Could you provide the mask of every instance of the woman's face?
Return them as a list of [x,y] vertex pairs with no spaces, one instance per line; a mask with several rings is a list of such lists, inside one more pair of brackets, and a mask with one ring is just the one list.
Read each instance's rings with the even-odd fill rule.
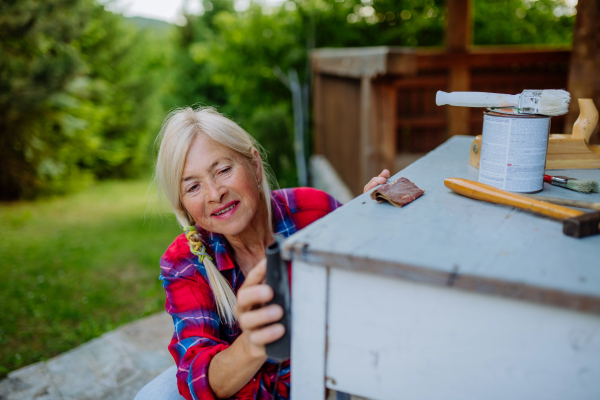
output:
[[227,236],[239,235],[250,225],[257,212],[260,202],[260,191],[257,185],[262,174],[262,168],[257,152],[254,160],[250,161],[230,148],[224,146],[204,135],[198,134],[194,140],[186,156],[181,182],[181,201],[186,210],[190,213],[197,225],[208,231],[223,234]]

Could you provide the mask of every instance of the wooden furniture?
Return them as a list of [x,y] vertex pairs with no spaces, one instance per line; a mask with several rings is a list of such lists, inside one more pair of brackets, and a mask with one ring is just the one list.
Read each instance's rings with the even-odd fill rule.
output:
[[[480,134],[483,122],[483,110],[445,106],[439,108],[435,103],[435,93],[439,90],[449,91],[466,90],[505,93],[519,93],[526,88],[546,89],[566,87],[568,65],[570,50],[562,48],[492,47],[463,47],[451,46],[446,49],[387,47],[319,49],[311,53],[314,82],[313,92],[315,153],[326,157],[355,195],[360,194],[365,182],[384,168],[391,168],[398,159],[412,159],[433,149],[455,134]],[[564,116],[552,119],[552,133],[564,133]]]
[[[600,399],[600,235],[579,239],[563,236],[561,223],[509,207],[477,201],[455,194],[443,186],[444,178],[453,177],[478,180],[478,171],[467,163],[472,136],[456,136],[391,178],[406,177],[426,191],[422,197],[402,208],[374,202],[366,193],[287,239],[284,246],[293,261],[292,316],[292,399],[324,399],[325,387],[373,399]],[[545,184],[542,195],[599,202],[600,194],[583,194]],[[599,170],[566,170],[562,173],[582,179],[600,179]]]
[[[598,122],[598,111],[592,99],[578,99],[580,113],[579,117],[575,123],[571,134],[551,134],[549,137],[546,161],[546,170],[565,169],[583,169],[600,168],[600,148],[598,145],[590,144],[590,138]],[[469,164],[479,169],[482,143],[482,135],[477,135],[471,145],[469,157]]]

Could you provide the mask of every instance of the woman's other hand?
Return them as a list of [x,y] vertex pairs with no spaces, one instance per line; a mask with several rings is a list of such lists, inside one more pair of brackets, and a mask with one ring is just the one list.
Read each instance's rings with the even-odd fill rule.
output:
[[385,184],[390,177],[390,172],[386,169],[384,169],[379,175],[379,176],[373,178],[365,185],[363,193],[365,193],[371,189],[381,184]]
[[265,344],[271,343],[280,338],[284,335],[285,329],[283,325],[279,323],[274,323],[282,318],[283,314],[283,309],[278,305],[274,304],[262,307],[262,305],[273,299],[274,293],[270,286],[263,283],[266,275],[266,259],[262,259],[248,274],[244,282],[238,291],[235,312],[241,329],[246,337],[246,343],[251,354],[255,355],[266,356]]

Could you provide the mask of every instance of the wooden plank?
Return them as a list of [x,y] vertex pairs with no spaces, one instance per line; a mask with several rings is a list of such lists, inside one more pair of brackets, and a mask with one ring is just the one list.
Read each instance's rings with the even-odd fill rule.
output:
[[325,399],[325,380],[327,291],[328,273],[327,268],[310,265],[300,261],[294,261],[292,272],[292,338],[291,357],[294,361],[291,366],[291,398],[298,399]]
[[[471,109],[467,107],[457,107],[445,106],[447,112],[448,130],[448,136],[463,135],[469,135],[470,131],[470,119]],[[464,66],[453,66],[450,70],[448,85],[447,91],[451,92],[456,91],[470,91],[470,71],[468,67]]]
[[331,268],[329,288],[327,382],[329,388],[380,400],[413,399],[557,399],[563,398],[592,399],[600,398],[600,317],[542,306],[402,281],[372,274],[359,273]]
[[371,141],[374,151],[372,157],[369,161],[369,172],[365,184],[371,177],[376,176],[384,169],[392,170],[395,162],[397,143],[396,112],[396,104],[397,92],[387,81],[372,81],[372,99],[373,105],[371,109],[370,121]]
[[471,0],[446,0],[446,18],[447,24],[445,32],[445,44],[447,49],[452,52],[465,52],[467,48],[472,42],[472,26],[471,9],[472,7]]
[[[550,134],[549,139],[545,166],[546,170],[583,169],[600,169],[600,147],[596,145],[589,145],[582,139],[573,139],[571,135],[559,134]],[[481,135],[477,135],[474,139],[471,149],[469,159],[469,164],[476,168],[479,168],[481,151],[474,152],[475,148],[481,149]]]
[[436,50],[417,50],[417,68],[419,72],[436,70],[437,71],[446,69],[452,66],[485,67],[494,67],[516,65],[543,65],[552,63],[563,64],[569,62],[570,50],[565,48],[551,49],[543,49],[528,47],[512,48],[508,46],[501,47],[480,48],[471,48],[468,53],[453,53]]
[[416,116],[414,117],[399,117],[396,121],[396,126],[399,128],[406,126],[410,126],[412,128],[436,128],[445,127],[446,123],[446,117],[442,116],[438,117],[422,116]]
[[361,101],[360,106],[360,148],[361,150],[359,154],[361,170],[359,177],[361,182],[368,182],[372,176],[372,167],[371,163],[374,155],[374,145],[372,135],[372,111],[373,95],[371,79],[367,76],[361,77],[360,96]]
[[[473,137],[455,137],[391,178],[403,176],[425,190],[425,195],[404,207],[398,208],[371,200],[369,193],[359,196],[347,204],[289,238],[286,245],[298,244],[305,247],[297,256],[308,262],[351,269],[369,268],[372,273],[398,277],[431,285],[446,285],[451,283],[454,288],[497,296],[507,297],[600,314],[600,236],[575,239],[563,235],[561,223],[509,207],[477,201],[456,194],[444,187],[443,180],[450,176],[478,181],[478,170],[467,163]],[[545,184],[542,195],[592,201],[599,195],[584,194]],[[562,174],[583,179],[600,180],[600,170],[563,170]]]
[[352,48],[324,48],[311,51],[311,58],[313,69],[318,72],[338,76],[356,78],[364,76],[372,77],[389,74],[398,74],[403,75],[416,73],[416,63],[415,50],[411,48],[395,47],[384,47]]
[[324,111],[323,100],[324,93],[321,81],[321,76],[318,72],[314,72],[313,85],[313,105],[314,127],[314,141],[315,145],[314,150],[316,154],[324,154],[325,150],[324,137],[326,133],[324,129],[324,120],[327,116],[322,112]]
[[361,194],[364,184],[362,180],[360,158],[361,147],[360,107],[361,103],[360,90],[360,82],[359,80],[320,75],[320,83],[322,90],[320,112],[322,116],[320,128],[320,135],[323,145],[323,152],[340,176],[354,194]]

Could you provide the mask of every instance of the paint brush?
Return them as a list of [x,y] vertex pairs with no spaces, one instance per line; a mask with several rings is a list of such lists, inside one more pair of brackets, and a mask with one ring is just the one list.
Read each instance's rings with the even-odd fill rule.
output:
[[550,183],[552,185],[561,187],[569,189],[575,191],[585,193],[597,193],[599,190],[599,186],[597,182],[592,180],[581,180],[573,178],[562,176],[554,176],[544,175],[544,182]]
[[524,90],[522,93],[513,95],[479,92],[455,92],[447,93],[439,90],[436,95],[436,102],[437,106],[446,105],[468,107],[488,107],[495,108],[510,107],[517,108],[517,113],[522,114],[539,114],[551,116],[567,114],[570,100],[570,96],[569,92],[562,90],[548,89],[550,90]]

